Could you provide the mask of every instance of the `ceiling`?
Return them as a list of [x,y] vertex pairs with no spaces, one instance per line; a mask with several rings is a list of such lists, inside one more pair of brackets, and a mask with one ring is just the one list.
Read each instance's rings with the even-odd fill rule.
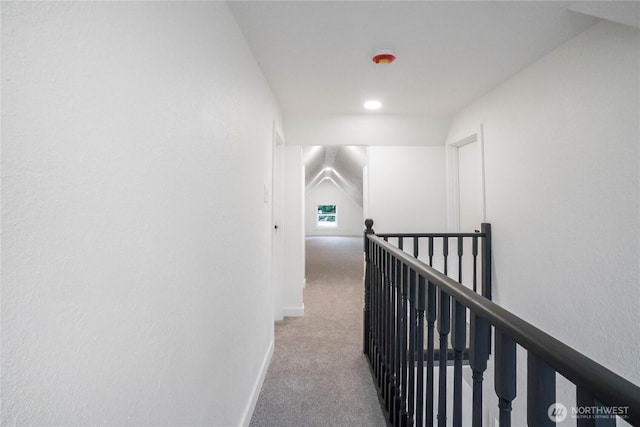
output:
[[305,164],[305,172],[306,190],[311,191],[324,180],[329,180],[342,190],[353,202],[362,207],[363,201],[363,169],[367,161],[366,147],[360,146],[310,146],[303,149],[303,160]]
[[[568,10],[573,2],[541,1],[506,2],[488,1],[233,1],[229,5],[285,114],[361,114],[365,99],[378,98],[384,103],[382,114],[452,114],[558,46],[595,23],[596,18]],[[390,65],[377,65],[370,60],[377,50],[383,48],[393,49],[398,59]]]
[[[230,1],[229,5],[283,112],[287,143],[326,146],[304,148],[308,190],[324,179],[330,179],[357,203],[362,204],[362,168],[366,161],[365,147],[340,147],[335,145],[389,145],[390,138],[400,140],[400,144],[443,144],[451,117],[458,111],[573,37],[595,24],[601,18],[636,26],[640,21],[639,2],[501,1]],[[391,64],[379,66],[370,60],[376,51],[384,48],[393,49],[398,59]],[[363,111],[364,100],[378,98],[384,106],[376,112]]]

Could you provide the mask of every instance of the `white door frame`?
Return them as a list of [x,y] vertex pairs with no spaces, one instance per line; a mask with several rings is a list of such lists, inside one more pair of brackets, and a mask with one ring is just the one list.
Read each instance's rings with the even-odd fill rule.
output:
[[273,122],[272,149],[272,187],[271,191],[272,211],[272,248],[271,267],[272,299],[274,320],[282,320],[284,316],[283,303],[284,305],[284,238],[282,227],[284,200],[284,183],[283,179],[285,154],[284,151],[284,141],[277,129],[275,121]]
[[464,137],[453,141],[446,144],[447,172],[447,187],[448,209],[447,222],[448,220],[448,229],[452,232],[470,231],[468,230],[460,230],[460,193],[459,170],[459,148],[471,143],[478,142],[479,144],[481,170],[482,212],[482,221],[486,223],[486,199],[485,176],[484,142],[483,129],[483,125],[481,124],[476,132],[470,134]]

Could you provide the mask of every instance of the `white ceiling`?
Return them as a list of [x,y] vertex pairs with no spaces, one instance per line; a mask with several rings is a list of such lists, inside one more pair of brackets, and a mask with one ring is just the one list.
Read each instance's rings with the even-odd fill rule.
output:
[[[285,114],[358,114],[363,112],[362,103],[369,98],[379,98],[384,104],[381,114],[452,114],[558,46],[595,23],[598,19],[568,10],[572,2],[541,1],[507,2],[485,1],[466,2],[446,1],[232,1],[229,6],[255,55]],[[395,50],[397,61],[388,65],[375,65],[371,59],[374,53],[383,47]]]
[[323,181],[329,179],[338,187],[344,191],[349,198],[359,206],[363,205],[363,169],[367,161],[366,147],[360,146],[310,146],[303,149],[303,160],[306,166],[305,171],[306,190],[310,191]]
[[[284,113],[286,143],[306,145],[382,145],[443,144],[452,115],[557,47],[596,23],[601,18],[636,26],[640,21],[639,2],[495,1],[230,1],[229,5]],[[308,189],[324,178],[331,179],[356,202],[362,201],[362,167],[366,158],[363,147],[306,147],[305,152]],[[370,58],[381,48],[394,49],[397,59],[392,65],[375,65]],[[374,113],[364,111],[363,102],[371,97],[383,101],[383,108]]]

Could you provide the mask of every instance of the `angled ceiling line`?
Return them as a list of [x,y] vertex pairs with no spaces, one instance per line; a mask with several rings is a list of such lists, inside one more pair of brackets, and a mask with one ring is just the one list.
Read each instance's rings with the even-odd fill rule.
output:
[[330,181],[341,191],[345,194],[347,198],[357,205],[362,208],[363,204],[357,200],[351,195],[334,180],[333,178],[329,177],[324,177],[314,185],[311,189],[306,191],[313,192],[322,182],[326,181]]

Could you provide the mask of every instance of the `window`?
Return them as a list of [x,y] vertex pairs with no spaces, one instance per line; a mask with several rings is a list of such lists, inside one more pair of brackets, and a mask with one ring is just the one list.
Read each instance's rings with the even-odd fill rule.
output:
[[317,226],[322,227],[337,227],[337,205],[317,205]]

